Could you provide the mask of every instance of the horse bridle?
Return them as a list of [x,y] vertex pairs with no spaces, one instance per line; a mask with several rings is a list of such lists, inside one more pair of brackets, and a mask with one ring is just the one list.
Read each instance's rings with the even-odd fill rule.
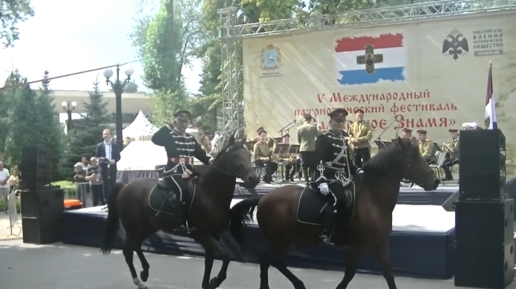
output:
[[[434,173],[433,170],[434,169],[428,168],[430,169],[421,174],[415,174],[410,178],[407,179],[410,181],[411,181],[411,183],[410,187],[413,187],[414,184],[419,184],[420,181],[424,180],[424,177],[430,174]],[[409,161],[406,168],[409,172],[411,169],[411,165]],[[402,158],[405,160],[407,159],[406,154],[404,154]]]
[[[215,169],[229,176],[233,176],[238,179],[239,175],[236,171],[236,169],[234,173],[231,173],[227,171],[222,169],[215,165],[215,162],[214,164],[213,162],[212,167]],[[227,150],[226,148],[226,153],[229,153],[230,148],[228,148]]]

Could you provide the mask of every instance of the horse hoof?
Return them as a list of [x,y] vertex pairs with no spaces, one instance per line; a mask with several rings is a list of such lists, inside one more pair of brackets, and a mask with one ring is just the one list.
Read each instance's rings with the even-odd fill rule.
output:
[[221,282],[218,277],[214,277],[210,280],[209,287],[210,289],[214,289],[219,287],[221,283]]
[[140,273],[140,277],[142,281],[142,282],[146,282],[148,279],[149,274],[148,271],[141,271]]

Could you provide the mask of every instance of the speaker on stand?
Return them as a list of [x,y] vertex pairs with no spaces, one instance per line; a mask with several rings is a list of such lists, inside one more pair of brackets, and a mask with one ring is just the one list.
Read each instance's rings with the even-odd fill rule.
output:
[[505,138],[501,130],[462,130],[460,134],[459,152],[460,158],[459,185],[459,194],[455,212],[456,261],[455,278],[455,287],[466,287],[503,289],[511,283],[514,277],[515,246],[513,238],[514,224],[514,200],[507,197],[505,186],[506,171],[505,162]]
[[22,150],[22,161],[20,167],[21,208],[23,237],[24,243],[43,244],[47,244],[57,242],[61,240],[61,216],[64,210],[64,191],[59,188],[55,188],[50,185],[51,179],[51,150],[39,147],[24,147]]

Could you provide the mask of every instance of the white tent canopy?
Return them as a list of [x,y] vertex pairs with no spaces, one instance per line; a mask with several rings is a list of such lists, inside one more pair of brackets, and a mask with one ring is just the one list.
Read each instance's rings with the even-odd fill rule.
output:
[[167,156],[164,147],[158,146],[150,141],[133,141],[128,144],[122,151],[120,154],[121,157],[119,162],[117,164],[117,169],[126,171],[147,170],[155,170],[156,166],[165,165],[167,161]]
[[147,118],[141,110],[140,110],[133,122],[125,128],[123,129],[122,134],[124,139],[129,138],[136,138],[140,137],[151,136],[160,129],[153,125]]

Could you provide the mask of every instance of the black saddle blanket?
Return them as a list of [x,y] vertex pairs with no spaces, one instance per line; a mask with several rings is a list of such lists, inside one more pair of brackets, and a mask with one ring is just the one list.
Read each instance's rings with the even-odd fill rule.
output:
[[149,206],[155,211],[159,214],[165,214],[170,215],[174,217],[180,218],[184,217],[184,213],[189,209],[192,201],[195,194],[195,185],[192,184],[192,181],[189,181],[188,190],[187,192],[183,191],[182,195],[177,188],[165,188],[157,183],[152,189],[148,199]]
[[[331,197],[322,195],[321,193],[305,186],[300,196],[297,211],[297,220],[301,223],[320,226],[324,223],[324,219],[328,202],[334,203]],[[345,214],[345,219],[349,222],[351,221],[354,215],[355,205],[355,194],[354,185],[352,184],[345,189],[347,204],[341,204],[341,213]]]

